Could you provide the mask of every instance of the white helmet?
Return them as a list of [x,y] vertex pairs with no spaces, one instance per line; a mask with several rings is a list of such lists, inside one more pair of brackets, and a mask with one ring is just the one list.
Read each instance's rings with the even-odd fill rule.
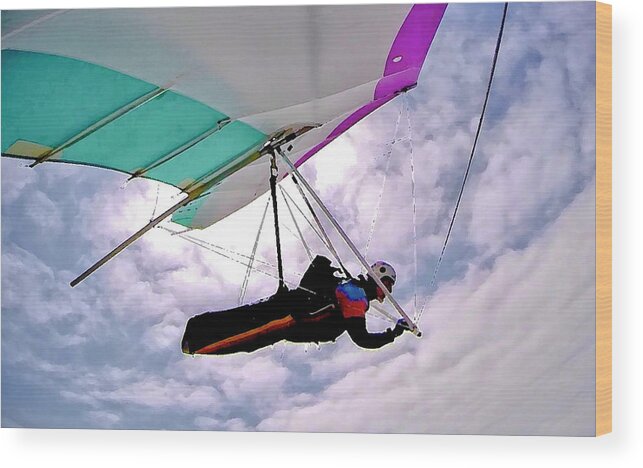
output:
[[382,261],[376,261],[371,267],[378,279],[382,280],[385,278],[390,278],[395,284],[396,278],[396,273],[394,269],[391,265],[386,262]]

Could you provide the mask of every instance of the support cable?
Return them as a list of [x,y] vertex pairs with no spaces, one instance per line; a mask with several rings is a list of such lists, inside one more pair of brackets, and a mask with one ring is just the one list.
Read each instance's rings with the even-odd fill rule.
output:
[[[175,231],[167,230],[172,233],[170,234],[173,236],[183,234],[185,234],[194,230],[194,228],[188,227],[180,231]],[[157,227],[161,227],[163,226],[159,226]]]
[[[485,114],[489,98],[496,67],[504,29],[508,6],[508,3],[505,3],[501,23],[497,40],[491,69],[485,96],[480,117],[475,135],[474,141],[459,193],[444,243],[433,273],[429,289],[434,285],[436,280],[438,271],[442,262],[448,241],[454,224],[467,180],[475,153]],[[416,321],[419,321],[428,303],[429,298],[427,295],[422,307],[417,315]]]
[[318,230],[311,222],[303,211],[288,192],[281,186],[280,187],[283,194],[285,194],[289,201],[297,210],[304,218],[307,223],[313,232],[317,235],[320,240],[328,250],[332,253],[332,250],[327,243],[323,236]]
[[[184,231],[174,231],[164,226],[160,226],[158,227],[170,233],[170,235],[179,237],[206,249],[217,253],[222,252],[241,258],[245,260],[249,260],[250,256],[210,242],[191,235],[186,235]],[[270,268],[273,270],[277,271],[277,266],[271,263],[257,257],[255,257],[254,262]],[[303,277],[303,274],[292,272],[295,276]],[[262,271],[257,268],[253,266],[253,271]],[[241,263],[247,267],[248,263]],[[274,278],[279,279],[275,274]],[[226,258],[229,258],[226,254]]]
[[286,225],[282,223],[280,226],[280,229],[284,229],[289,233],[295,238],[299,241],[301,242],[301,240],[298,234],[292,229]]
[[386,183],[392,157],[393,146],[398,141],[397,136],[399,129],[402,111],[402,107],[400,107],[396,122],[392,140],[388,143],[388,147],[385,156],[386,164],[383,178],[376,205],[369,232],[365,249],[364,256],[367,257],[379,215],[382,198]]
[[[351,274],[343,264],[338,254],[311,204],[300,185],[294,173],[292,179],[298,189],[319,229],[323,235],[327,246],[347,278],[352,278]],[[295,173],[296,169],[286,157],[284,153],[279,150],[281,157],[286,160]]]
[[[247,267],[249,264],[241,261],[215,249],[207,245],[207,243],[200,240],[191,236],[180,235],[179,237],[189,242],[206,249],[218,255],[241,265]],[[267,272],[258,268],[253,265],[252,269],[258,272],[275,279],[279,279],[279,277],[273,273]],[[284,281],[294,286],[296,286],[295,282]],[[306,290],[309,292],[314,292],[312,291]]]
[[301,230],[300,229],[293,212],[281,186],[280,185],[280,190],[288,211],[290,214],[297,232],[299,235],[300,240],[306,251],[308,258],[312,263],[313,257],[311,251],[305,240]]
[[406,110],[406,114],[408,129],[408,137],[410,152],[411,191],[412,199],[412,216],[413,238],[414,271],[414,314],[418,314],[418,267],[417,244],[417,214],[416,191],[415,171],[414,162],[414,150],[412,133],[412,129],[410,108],[407,95],[404,93],[404,102]]
[[156,215],[156,213],[158,206],[160,191],[160,183],[157,183],[156,192],[156,198],[153,212],[151,218],[150,216],[150,221],[154,219]]
[[[249,265],[216,249],[218,249],[249,259],[249,256],[227,249],[189,235],[179,235],[179,237],[187,241],[243,266],[248,267]],[[307,288],[303,287],[292,281],[284,280],[285,283],[290,285],[294,288],[298,288],[314,295],[318,295],[318,293]],[[275,279],[279,279],[279,277],[273,273],[265,271],[254,266],[251,266],[253,270]],[[255,258],[255,263],[261,263],[276,270],[276,266],[264,261]],[[159,226],[170,233],[174,231],[163,226]],[[303,277],[303,274],[293,272],[296,276]]]
[[240,293],[239,298],[239,305],[242,305],[244,300],[248,285],[250,276],[253,266],[262,230],[265,221],[270,201],[269,199],[266,203],[257,233],[253,246],[248,266],[245,274]]

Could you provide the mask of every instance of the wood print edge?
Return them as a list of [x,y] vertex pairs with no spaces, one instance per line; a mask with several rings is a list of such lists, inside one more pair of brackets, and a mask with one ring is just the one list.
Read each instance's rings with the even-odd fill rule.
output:
[[611,5],[596,2],[596,250],[596,373],[595,432],[597,436],[611,432],[612,428],[612,265],[611,257],[612,245],[611,235],[612,213],[611,209],[612,201],[612,150],[611,146],[612,134],[612,12]]

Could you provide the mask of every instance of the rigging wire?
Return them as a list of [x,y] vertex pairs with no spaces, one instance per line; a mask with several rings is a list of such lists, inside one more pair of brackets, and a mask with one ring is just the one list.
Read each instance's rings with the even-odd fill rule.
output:
[[150,218],[150,221],[154,219],[156,215],[156,213],[158,206],[160,190],[160,183],[157,183],[156,190],[156,198],[154,207],[153,212]]
[[[337,252],[319,219],[310,202],[306,196],[297,179],[293,173],[292,179],[300,194],[304,200],[314,219],[319,229],[323,235],[326,241],[327,246],[347,278],[351,278],[352,276],[347,269],[343,264]],[[283,158],[287,158],[284,154],[280,152],[280,154]]]
[[322,235],[317,229],[311,222],[303,211],[286,190],[280,185],[281,190],[286,196],[292,204],[304,218],[309,226],[313,230],[320,240],[328,250],[332,253],[331,249],[326,242],[326,241]]
[[249,262],[244,278],[240,292],[239,299],[239,305],[242,305],[246,293],[249,280],[252,269],[254,262],[259,241],[262,230],[266,217],[268,208],[270,203],[270,199],[268,199],[265,207],[253,246]]
[[[221,246],[207,241],[191,235],[184,235],[184,231],[175,231],[164,226],[158,226],[159,228],[164,230],[173,236],[177,236],[194,244],[201,247],[214,252],[218,254],[222,251],[229,254],[249,260],[251,256]],[[277,266],[265,260],[255,257],[254,262],[268,267],[274,270],[277,270]],[[292,273],[295,275],[301,277],[304,275],[294,272]],[[252,268],[256,271],[263,271],[254,267]],[[247,266],[247,263],[242,263],[242,265]],[[237,258],[232,260],[237,261]],[[229,258],[227,255],[225,258]]]
[[[442,262],[446,248],[457,214],[472,163],[479,138],[489,98],[496,67],[507,15],[508,3],[505,3],[500,27],[495,48],[491,69],[485,96],[479,121],[477,127],[472,148],[461,186],[454,210],[440,255],[434,269],[431,281],[429,287],[429,291],[435,283],[438,271]],[[417,323],[421,317],[430,298],[427,296],[424,301],[422,307],[415,318]]]
[[[187,241],[241,265],[247,267],[250,265],[223,253],[215,249],[221,249],[230,253],[248,258],[249,256],[227,249],[191,236],[179,235],[179,237]],[[284,282],[289,285],[297,287],[300,289],[315,295],[319,293],[304,287],[300,286],[297,283],[284,279]],[[278,275],[260,269],[252,265],[253,270],[278,280],[280,279]],[[269,263],[255,258],[256,262],[262,263],[275,269],[278,267]],[[158,227],[170,233],[175,232],[163,226]],[[303,277],[303,274],[293,272],[295,276]]]
[[407,96],[405,93],[404,100],[408,129],[408,137],[410,152],[411,191],[412,199],[412,216],[413,238],[414,271],[414,314],[418,314],[418,268],[417,245],[417,214],[416,191],[414,155],[414,150],[412,134],[411,114],[410,110],[409,101]]
[[180,231],[172,231],[170,235],[172,236],[184,234],[192,231],[195,228],[191,228],[189,227]]
[[[194,236],[179,235],[180,238],[201,247],[227,259],[246,267],[250,266],[249,264],[237,259],[230,256],[218,250],[210,244],[199,239],[192,237]],[[253,265],[252,269],[267,276],[271,277],[278,280],[279,276],[273,273],[267,272]]]
[[[209,246],[213,245],[196,238],[189,236],[180,235],[179,237],[189,242],[201,247],[227,259],[246,267],[249,265],[241,261],[225,254]],[[252,269],[262,274],[278,280],[280,279],[278,275],[270,272],[267,272],[254,266],[253,265]],[[285,283],[295,287],[297,286],[297,283],[284,279]],[[316,292],[306,288],[300,287],[300,289],[304,290],[312,294],[318,295]],[[298,276],[304,276],[300,274],[294,273]]]
[[301,240],[298,234],[286,225],[284,224],[280,224],[280,229],[284,229],[288,232],[295,238],[301,242]]
[[386,164],[381,186],[376,204],[374,215],[371,224],[365,249],[364,256],[367,257],[379,215],[382,198],[385,187],[390,166],[391,158],[394,144],[398,141],[396,138],[398,134],[402,111],[402,107],[400,107],[396,121],[394,132],[392,140],[388,144],[388,148],[385,154]]
[[309,247],[306,242],[297,222],[293,212],[287,199],[284,193],[283,187],[280,185],[279,187],[286,206],[290,214],[298,234],[299,234],[299,238],[306,251],[308,258],[312,263],[313,257]]

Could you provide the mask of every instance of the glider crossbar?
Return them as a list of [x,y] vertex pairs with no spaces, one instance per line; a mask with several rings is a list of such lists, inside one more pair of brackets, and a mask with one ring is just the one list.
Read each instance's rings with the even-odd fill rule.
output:
[[92,274],[111,259],[117,255],[147,232],[176,211],[193,200],[190,195],[168,209],[156,218],[152,220],[119,245],[80,275],[70,283],[71,287],[74,287]]
[[405,319],[409,326],[411,331],[418,336],[422,335],[418,328],[392,295],[384,284],[379,278],[351,240],[341,227],[316,193],[308,183],[301,175],[294,165],[281,150],[278,150],[283,159],[290,168],[294,176],[300,181],[315,200],[318,205],[359,261],[396,309],[401,316]]
[[[436,280],[438,271],[442,262],[447,245],[457,214],[472,163],[482,127],[491,89],[496,67],[503,34],[508,7],[508,3],[504,3],[503,13],[496,44],[491,68],[485,96],[470,155],[454,210],[441,252],[433,272],[430,284],[429,289],[434,285]],[[428,295],[424,301],[422,307],[416,316],[416,320],[419,321],[428,303]]]

